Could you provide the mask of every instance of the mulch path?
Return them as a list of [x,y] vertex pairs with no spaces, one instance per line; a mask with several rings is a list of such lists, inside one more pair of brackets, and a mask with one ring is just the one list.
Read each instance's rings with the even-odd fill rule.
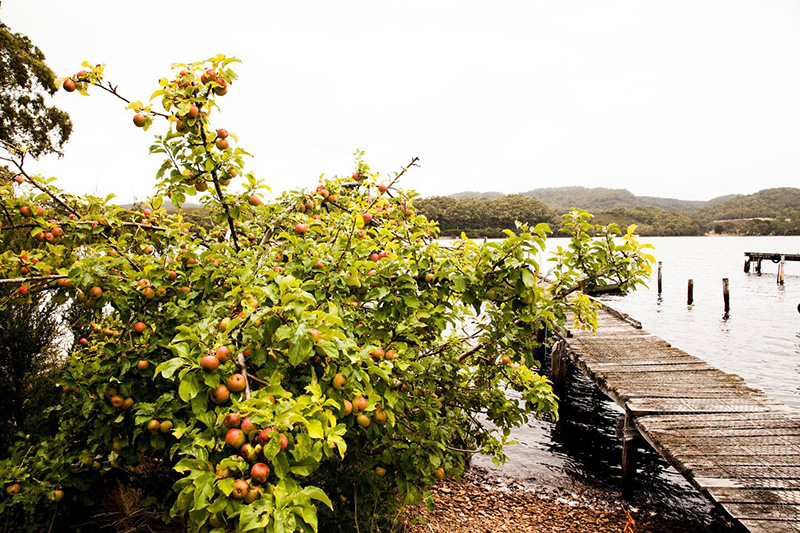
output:
[[464,474],[461,484],[449,479],[440,483],[433,489],[436,505],[432,513],[421,504],[406,516],[406,533],[544,533],[562,532],[579,533],[689,533],[711,531],[708,525],[691,521],[660,517],[657,513],[626,507],[621,501],[612,499],[603,500],[549,488],[533,491],[508,484],[499,479],[494,479],[484,470],[473,467]]

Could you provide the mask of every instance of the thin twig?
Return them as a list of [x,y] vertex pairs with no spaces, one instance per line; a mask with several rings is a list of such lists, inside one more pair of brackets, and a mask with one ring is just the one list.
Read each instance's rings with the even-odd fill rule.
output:
[[55,280],[68,278],[68,275],[44,275],[42,276],[36,276],[17,278],[12,278],[0,279],[0,284],[10,284],[30,282]]

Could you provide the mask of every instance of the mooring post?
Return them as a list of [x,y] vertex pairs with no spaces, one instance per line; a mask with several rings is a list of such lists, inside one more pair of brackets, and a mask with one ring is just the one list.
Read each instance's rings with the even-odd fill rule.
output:
[[635,426],[633,418],[630,413],[626,413],[622,438],[622,495],[626,498],[632,495],[634,490],[636,473],[639,433]]
[[761,273],[761,259],[758,259],[756,263],[756,274],[760,275]]
[[687,305],[692,305],[693,303],[693,280],[689,278],[687,288]]
[[781,258],[778,268],[777,280],[777,284],[780,286],[784,286],[784,279],[785,259],[785,255],[782,255]]
[[553,345],[551,352],[551,380],[553,383],[553,388],[559,398],[563,401],[565,396],[566,388],[567,361],[566,354],[566,343],[562,338]]
[[730,307],[729,283],[729,278],[723,278],[722,282],[723,292],[724,307],[724,311],[726,315],[729,313]]
[[547,331],[545,326],[540,327],[542,328],[537,329],[535,335],[535,339],[537,343],[537,346],[534,351],[534,355],[537,361],[544,363],[546,352],[546,339]]
[[749,256],[747,256],[744,263],[744,272],[749,274],[750,270],[750,266],[751,260]]
[[660,261],[658,262],[657,273],[657,284],[658,296],[660,297],[662,293],[662,262]]

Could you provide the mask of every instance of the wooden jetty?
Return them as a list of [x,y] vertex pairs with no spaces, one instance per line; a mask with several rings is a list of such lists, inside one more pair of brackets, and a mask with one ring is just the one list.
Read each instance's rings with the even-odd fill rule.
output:
[[555,388],[562,391],[567,357],[626,413],[618,433],[622,440],[623,490],[630,492],[635,474],[637,447],[648,443],[696,488],[746,531],[757,533],[800,532],[800,411],[789,407],[748,386],[740,376],[726,373],[642,330],[640,323],[605,306],[598,313],[598,332],[573,331],[554,347],[552,360]]
[[800,253],[796,254],[773,253],[757,252],[745,252],[744,272],[749,273],[751,269],[751,264],[755,262],[755,273],[760,274],[762,261],[771,261],[774,263],[782,265],[786,261],[800,261]]

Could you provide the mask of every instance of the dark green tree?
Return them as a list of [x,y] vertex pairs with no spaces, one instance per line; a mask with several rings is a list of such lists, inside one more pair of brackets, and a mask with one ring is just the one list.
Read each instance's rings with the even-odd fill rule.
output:
[[45,63],[45,55],[24,35],[12,32],[4,23],[0,22],[0,144],[5,149],[11,151],[23,151],[34,159],[52,153],[61,154],[61,148],[68,139],[73,129],[68,113],[46,103],[46,97],[55,93],[57,89],[55,82],[55,74]]
[[[55,379],[59,371],[56,363],[57,343],[65,331],[63,308],[47,297],[39,297],[26,304],[0,305],[0,386],[7,392],[0,408],[0,455],[4,455],[15,432],[46,434],[49,428],[46,407],[53,405],[58,392]],[[24,35],[13,32],[0,21],[0,162],[29,157],[36,158],[53,153],[59,154],[73,129],[68,113],[46,104],[46,99],[56,91],[55,74],[44,62],[46,56]],[[6,233],[0,241],[0,250],[22,251],[26,244],[19,234]],[[0,164],[0,179],[10,180],[14,174]],[[0,294],[2,301],[8,297],[5,288]],[[0,215],[0,222],[4,222],[5,216]]]

